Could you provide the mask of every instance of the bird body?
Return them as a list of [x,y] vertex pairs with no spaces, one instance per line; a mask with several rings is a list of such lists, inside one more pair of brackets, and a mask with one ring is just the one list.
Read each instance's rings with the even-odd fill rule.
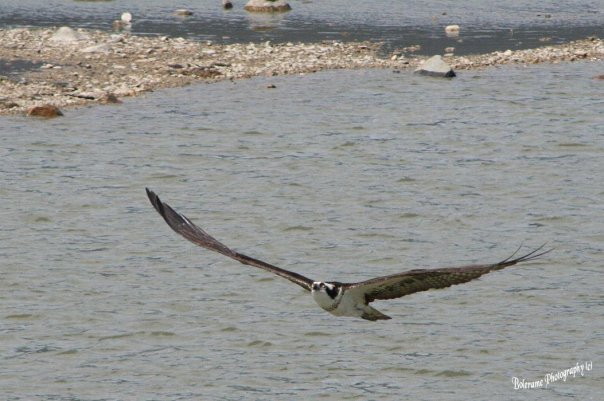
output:
[[522,256],[513,258],[518,250],[511,257],[496,263],[434,269],[417,269],[391,275],[379,277],[360,282],[352,283],[314,281],[302,275],[267,263],[237,252],[215,239],[193,223],[185,216],[177,212],[161,200],[153,191],[146,189],[149,198],[153,206],[173,230],[195,244],[210,250],[220,253],[244,264],[263,269],[291,281],[311,293],[313,299],[320,307],[335,316],[343,316],[356,317],[371,321],[391,319],[368,304],[374,301],[397,298],[417,292],[443,288],[473,280],[487,273],[520,263],[533,260],[551,251],[551,250],[542,251],[544,245]]
[[347,288],[343,283],[319,282],[314,282],[311,290],[312,296],[316,303],[323,309],[336,316],[359,317],[368,320],[390,319],[390,317],[378,311],[369,305],[366,301],[363,293],[353,288]]

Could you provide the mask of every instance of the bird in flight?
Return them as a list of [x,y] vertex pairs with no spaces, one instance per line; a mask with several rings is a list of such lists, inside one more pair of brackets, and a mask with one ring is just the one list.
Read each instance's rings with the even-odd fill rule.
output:
[[417,269],[375,278],[360,282],[352,283],[315,281],[297,273],[278,267],[235,251],[218,241],[196,225],[184,215],[177,212],[167,204],[161,201],[155,193],[147,188],[146,191],[150,201],[156,210],[174,231],[190,241],[202,247],[222,254],[243,264],[263,269],[286,279],[309,291],[316,302],[323,309],[336,316],[344,316],[357,317],[372,321],[392,319],[369,305],[372,301],[392,299],[431,289],[439,289],[471,281],[487,273],[520,263],[536,259],[552,250],[543,250],[543,245],[524,255],[514,258],[517,251],[506,259],[496,263],[432,269]]

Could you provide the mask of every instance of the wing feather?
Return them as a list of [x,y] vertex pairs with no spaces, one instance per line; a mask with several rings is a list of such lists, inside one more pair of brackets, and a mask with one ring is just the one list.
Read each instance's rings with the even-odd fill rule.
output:
[[519,257],[513,258],[517,251],[512,256],[498,263],[435,269],[418,269],[392,275],[380,277],[357,283],[345,284],[346,290],[355,292],[359,295],[364,297],[367,303],[377,300],[392,299],[431,289],[440,289],[474,280],[487,273],[520,263],[535,259],[551,251],[552,249],[540,252],[544,246],[543,245],[529,253]]
[[202,247],[222,254],[240,262],[240,263],[260,268],[268,271],[287,279],[310,292],[312,286],[313,280],[294,272],[289,271],[248,256],[237,252],[231,249],[208,234],[202,229],[197,226],[185,216],[177,212],[167,204],[161,201],[159,197],[152,191],[146,188],[149,199],[156,210],[173,230],[190,241]]

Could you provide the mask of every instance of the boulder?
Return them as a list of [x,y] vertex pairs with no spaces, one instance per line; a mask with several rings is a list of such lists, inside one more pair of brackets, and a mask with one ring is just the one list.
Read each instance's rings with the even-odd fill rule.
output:
[[291,10],[290,5],[283,0],[250,0],[244,7],[245,10],[251,12],[283,12]]
[[226,9],[232,9],[233,7],[233,5],[231,1],[229,0],[223,0],[223,8]]
[[28,116],[32,116],[50,118],[61,116],[63,116],[63,114],[56,106],[48,104],[39,106],[35,106],[29,109],[27,113]]
[[448,64],[443,61],[441,55],[436,55],[425,61],[420,67],[419,67],[414,71],[418,74],[431,76],[451,78],[456,76],[455,72],[452,69]]

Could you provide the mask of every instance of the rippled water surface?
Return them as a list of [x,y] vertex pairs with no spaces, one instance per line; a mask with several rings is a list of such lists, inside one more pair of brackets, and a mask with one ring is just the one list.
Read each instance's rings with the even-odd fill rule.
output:
[[[229,82],[162,91],[118,105],[66,110],[66,117],[50,121],[8,116],[0,119],[0,195],[3,211],[0,232],[0,391],[7,400],[258,400],[262,399],[415,400],[600,399],[603,392],[604,330],[602,284],[604,229],[604,150],[602,81],[592,79],[604,69],[602,62],[464,72],[450,82],[383,70],[321,73],[313,75]],[[296,285],[196,247],[174,234],[150,206],[143,190],[146,186],[230,246],[245,253],[317,279],[354,281],[414,268],[497,261],[508,256],[523,242],[526,249],[545,243],[556,249],[540,261],[491,274],[465,285],[379,303],[375,306],[394,319],[376,323],[330,316]],[[593,361],[593,370],[538,390],[513,390],[512,377],[533,381],[584,362]]]
[[[366,2],[343,0],[318,1],[308,0],[291,0],[292,12],[274,14],[250,13],[242,10],[246,1],[235,0],[233,10],[223,11],[221,0],[183,0],[176,2],[159,0],[82,1],[68,0],[45,0],[42,6],[39,0],[3,0],[0,4],[0,27],[31,26],[68,26],[110,30],[113,22],[126,10],[133,14],[132,33],[151,35],[161,34],[224,42],[259,41],[269,40],[274,41],[370,40],[384,43],[386,49],[421,44],[420,52],[426,54],[442,53],[446,47],[454,46],[458,54],[533,47],[547,43],[557,43],[594,35],[602,37],[604,33],[604,0],[540,1],[517,0],[509,2],[490,0],[456,2],[434,0],[419,2],[388,0]],[[444,27],[450,24],[461,24],[461,36],[456,38],[446,38]],[[179,8],[187,8],[193,15],[186,18],[175,16],[174,11]]]

